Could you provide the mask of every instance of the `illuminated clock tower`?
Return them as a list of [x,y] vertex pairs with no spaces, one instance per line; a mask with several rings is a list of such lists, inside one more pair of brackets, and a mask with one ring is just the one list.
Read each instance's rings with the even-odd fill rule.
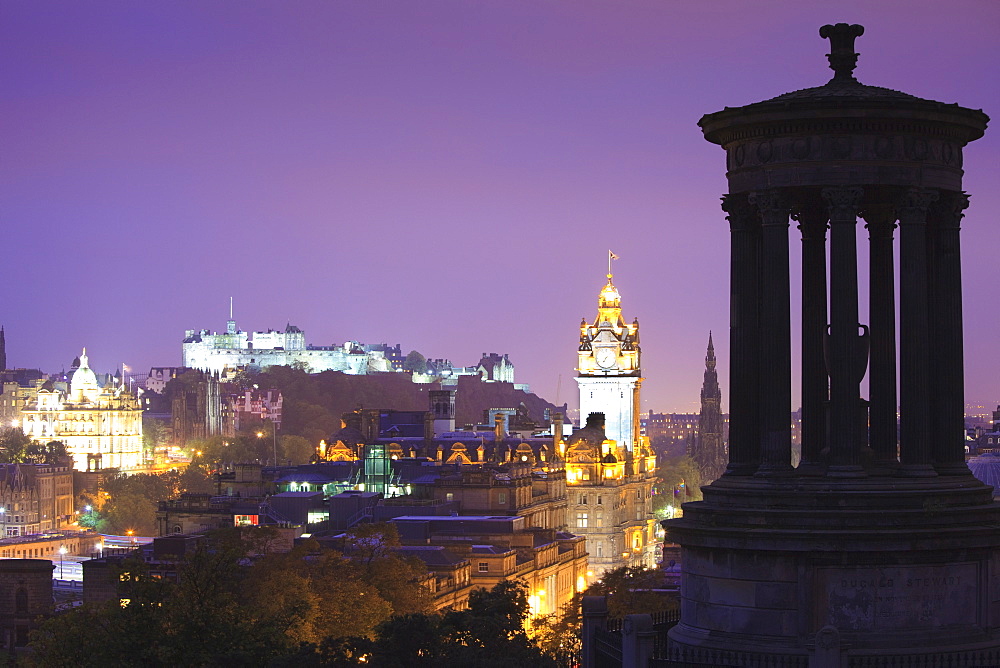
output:
[[579,385],[581,424],[591,412],[602,412],[605,416],[605,432],[608,439],[613,440],[630,453],[634,451],[639,442],[639,396],[641,381],[638,319],[627,325],[622,317],[620,303],[621,297],[613,282],[609,255],[609,268],[606,284],[599,293],[598,314],[592,325],[584,319],[581,324],[576,381]]

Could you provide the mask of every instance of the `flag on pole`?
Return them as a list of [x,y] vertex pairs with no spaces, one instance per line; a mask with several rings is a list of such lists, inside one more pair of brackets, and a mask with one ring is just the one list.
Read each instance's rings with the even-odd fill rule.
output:
[[615,260],[620,259],[618,255],[609,250],[609,253],[612,260]]

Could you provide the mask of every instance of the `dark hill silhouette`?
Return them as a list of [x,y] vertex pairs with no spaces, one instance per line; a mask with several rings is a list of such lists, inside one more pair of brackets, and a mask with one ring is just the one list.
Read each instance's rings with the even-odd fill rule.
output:
[[[237,381],[243,386],[255,384],[262,388],[281,389],[284,399],[281,433],[300,435],[314,442],[339,430],[341,414],[362,408],[406,410],[427,410],[429,406],[429,392],[440,387],[436,384],[414,384],[407,373],[388,373],[368,375],[348,375],[341,372],[329,371],[311,375],[301,370],[288,367],[269,367],[266,371],[256,374],[246,374]],[[565,406],[558,407],[533,394],[518,390],[510,383],[483,383],[477,376],[459,377],[456,399],[456,425],[475,424],[483,421],[483,410],[490,408],[517,408],[523,404],[530,418],[544,427],[544,412],[546,408],[565,412]]]

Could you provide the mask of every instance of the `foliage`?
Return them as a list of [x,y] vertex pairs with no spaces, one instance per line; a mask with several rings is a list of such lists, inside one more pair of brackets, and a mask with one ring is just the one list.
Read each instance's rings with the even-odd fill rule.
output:
[[403,370],[422,374],[427,372],[427,362],[425,356],[415,350],[411,350],[407,355],[403,363]]
[[216,487],[212,477],[205,465],[198,463],[192,462],[179,474],[177,482],[177,491],[180,493],[189,493],[212,494],[216,493]]
[[555,613],[538,617],[531,621],[530,634],[533,640],[546,654],[553,656],[578,655],[582,649],[582,593],[576,593],[570,601],[565,604]]
[[23,461],[36,464],[54,464],[67,462],[69,455],[65,445],[62,441],[51,441],[45,444],[35,443],[33,442],[25,448]]
[[421,589],[416,577],[392,583],[380,579],[403,564],[419,577],[419,568],[402,560],[389,548],[395,537],[385,526],[355,533],[350,538],[358,548],[354,556],[321,549],[315,542],[300,544],[287,553],[267,552],[277,532],[261,527],[232,528],[211,533],[180,563],[177,583],[152,577],[142,560],[125,561],[114,576],[119,580],[118,601],[86,605],[44,622],[33,634],[28,666],[75,665],[216,666],[237,665],[306,666],[374,665],[390,667],[529,666],[554,665],[526,634],[523,626],[529,610],[525,585],[510,581],[471,593],[468,609],[433,615],[428,608],[404,610],[383,597],[383,587]]
[[309,463],[310,459],[316,454],[316,448],[311,444],[309,440],[303,437],[294,435],[280,435],[278,444],[279,456],[283,462],[289,461],[294,465],[304,464]]
[[584,592],[584,595],[607,595],[608,611],[609,617],[620,619],[630,614],[651,613],[675,609],[678,603],[674,598],[665,596],[662,592],[654,591],[663,587],[663,575],[660,570],[640,567],[621,567],[607,572]]
[[100,485],[100,490],[96,497],[89,500],[93,510],[80,516],[80,524],[103,533],[123,535],[132,530],[137,535],[156,535],[156,513],[158,502],[174,498],[183,493],[214,493],[215,486],[206,468],[198,463],[191,463],[182,472],[172,471],[158,474],[144,473],[126,475],[113,469],[107,471]]
[[86,511],[81,513],[78,519],[79,526],[97,531],[101,529],[101,524],[104,519],[100,512],[91,506],[91,511]]
[[659,480],[656,485],[653,507],[654,512],[660,511],[667,505],[672,505],[676,508],[685,502],[701,500],[701,476],[696,462],[690,457],[686,455],[658,463],[657,473]]
[[151,453],[158,448],[162,447],[167,444],[167,438],[168,432],[165,422],[159,419],[143,416],[142,424],[143,434],[143,445],[144,451]]
[[381,626],[377,638],[371,648],[370,663],[389,668],[436,666],[447,668],[465,666],[493,667],[524,666],[552,666],[557,665],[527,635],[523,626],[529,611],[526,586],[522,582],[503,580],[490,590],[480,589],[470,594],[468,610],[449,611],[442,615],[413,614],[395,617]]
[[20,463],[26,461],[27,451],[28,447],[32,445],[32,439],[25,434],[20,427],[11,427],[0,430],[0,463]]

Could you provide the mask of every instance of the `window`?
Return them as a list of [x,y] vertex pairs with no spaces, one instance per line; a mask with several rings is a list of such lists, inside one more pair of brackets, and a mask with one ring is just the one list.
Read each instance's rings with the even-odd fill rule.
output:
[[446,501],[450,502],[454,500],[454,494],[450,492],[449,492],[447,493],[446,494]]
[[506,491],[502,491],[498,493],[498,503],[501,504],[506,504],[507,502],[507,496]]
[[478,567],[478,571],[481,573],[485,573],[489,572],[489,563],[487,562],[479,562]]
[[585,495],[581,495],[580,499],[580,503],[584,505],[588,504],[587,503],[587,496]]
[[603,504],[602,503],[602,497],[598,495],[596,503],[599,505]]
[[577,528],[586,528],[588,525],[588,514],[584,512],[578,512],[577,515]]

